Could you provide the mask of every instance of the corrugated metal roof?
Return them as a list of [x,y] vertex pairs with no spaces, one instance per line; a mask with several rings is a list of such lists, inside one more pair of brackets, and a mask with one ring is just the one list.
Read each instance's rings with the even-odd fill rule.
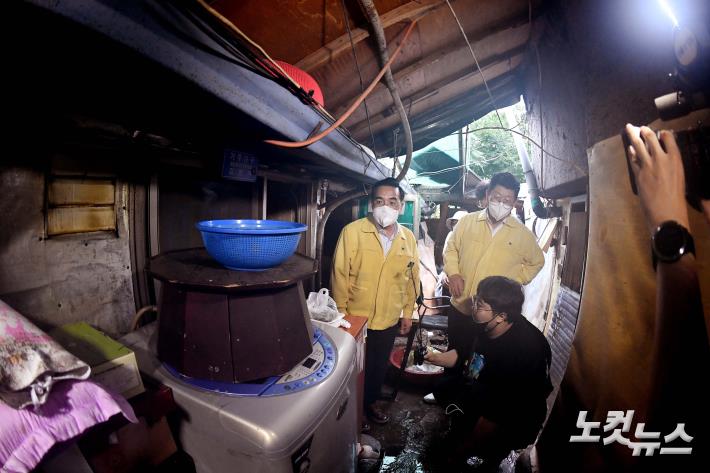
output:
[[[273,130],[273,138],[303,139],[323,123],[323,117],[289,91],[273,81],[226,60],[224,48],[199,29],[189,17],[168,2],[128,0],[108,3],[100,0],[76,0],[69,2],[47,2],[40,0],[30,0],[29,2],[90,29],[136,51],[148,59],[172,71],[252,119]],[[340,132],[334,132],[308,148],[293,152],[294,161],[301,156],[308,157],[311,162],[319,160],[328,164],[333,169],[339,169],[351,178],[373,181],[389,176],[388,170],[374,159],[356,142]],[[71,54],[82,54],[79,50]]]
[[[493,2],[482,0],[452,0],[451,4],[476,54],[479,70],[446,2],[439,0],[375,0],[391,51],[398,43],[402,32],[413,19],[418,20],[414,32],[391,68],[412,127],[415,151],[494,110],[515,103],[523,90],[518,77],[525,60],[532,31],[531,23],[541,11],[542,0],[500,0]],[[289,61],[306,70],[319,82],[324,94],[326,107],[333,116],[339,117],[361,91],[360,80],[366,86],[377,73],[379,66],[365,20],[356,1],[342,3],[305,0],[280,4],[278,14],[262,0],[220,0],[214,5],[277,59]],[[362,104],[344,124],[354,138],[374,148],[378,155],[395,156],[403,153],[403,133],[388,90],[380,83],[367,100],[367,112]],[[483,76],[494,99],[490,100]]]

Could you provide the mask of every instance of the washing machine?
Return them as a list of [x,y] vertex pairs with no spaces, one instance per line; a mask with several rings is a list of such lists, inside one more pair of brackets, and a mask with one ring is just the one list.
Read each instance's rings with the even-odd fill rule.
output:
[[248,383],[225,383],[186,377],[157,358],[157,322],[124,336],[120,341],[134,351],[141,371],[144,375],[170,387],[181,412],[177,437],[182,447],[194,460],[198,473],[283,473],[300,472],[325,473],[354,472],[357,464],[356,447],[358,432],[356,388],[356,345],[354,339],[341,329],[319,324],[313,331],[312,341],[313,351],[287,373]]

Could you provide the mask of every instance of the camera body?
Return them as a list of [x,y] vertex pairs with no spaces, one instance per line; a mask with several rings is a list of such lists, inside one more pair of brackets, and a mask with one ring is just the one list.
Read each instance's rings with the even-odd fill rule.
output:
[[[686,199],[689,204],[698,211],[702,211],[701,204],[701,199],[710,199],[710,185],[706,184],[710,181],[710,125],[701,125],[696,128],[679,131],[674,133],[681,155],[684,171],[685,179]],[[631,187],[634,194],[639,194],[631,166],[628,151],[630,141],[626,133],[621,133],[627,157],[627,165]]]
[[[706,24],[696,21],[691,26],[677,27],[674,33],[673,49],[675,60],[675,69],[670,75],[675,91],[656,98],[655,103],[660,118],[665,121],[684,116],[695,110],[710,107],[710,35]],[[686,200],[696,210],[701,211],[701,199],[710,199],[710,125],[701,123],[695,128],[674,132],[675,138],[681,152],[685,177]],[[623,130],[621,134],[627,156],[627,165],[633,194],[638,194],[637,188],[628,153],[630,143],[626,134]]]
[[710,33],[707,26],[703,21],[696,21],[680,26],[675,27],[673,40],[673,49],[675,64],[674,70],[669,74],[674,91],[655,99],[655,104],[660,118],[665,121],[684,116],[693,111],[710,106]]
[[415,365],[422,365],[424,362],[424,358],[427,352],[427,348],[424,346],[419,345],[415,348],[413,357],[413,361]]

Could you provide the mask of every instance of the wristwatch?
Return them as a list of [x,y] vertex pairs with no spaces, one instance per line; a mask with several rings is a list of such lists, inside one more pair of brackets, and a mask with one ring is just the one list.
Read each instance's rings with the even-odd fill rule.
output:
[[670,220],[663,222],[657,226],[652,237],[652,246],[653,264],[654,270],[658,261],[672,263],[677,261],[684,255],[688,253],[695,254],[695,248],[692,236],[687,229],[675,221]]

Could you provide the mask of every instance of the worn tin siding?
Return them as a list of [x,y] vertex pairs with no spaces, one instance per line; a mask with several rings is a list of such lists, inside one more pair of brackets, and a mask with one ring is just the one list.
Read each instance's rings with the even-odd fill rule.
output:
[[44,328],[84,320],[112,335],[127,332],[135,310],[130,265],[128,223],[125,207],[128,197],[125,183],[117,182],[116,232],[87,233],[46,238],[45,221],[45,175],[43,171],[29,168],[0,165],[0,212],[3,222],[0,231],[0,298]]

